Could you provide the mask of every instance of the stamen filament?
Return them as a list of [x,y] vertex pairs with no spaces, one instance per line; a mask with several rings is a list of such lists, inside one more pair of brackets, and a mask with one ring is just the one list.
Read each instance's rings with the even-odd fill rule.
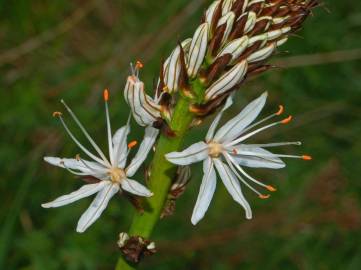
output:
[[245,184],[245,185],[259,196],[263,195],[262,194],[248,183],[248,182],[243,179],[234,167],[232,162],[231,162],[227,156],[225,156],[225,158],[229,166],[232,171],[243,184]]
[[63,126],[68,134],[71,138],[82,151],[90,157],[90,158],[106,167],[107,167],[107,164],[101,159],[93,154],[82,145],[71,132],[66,124],[63,119],[61,115],[58,116]]
[[249,138],[262,131],[277,125],[282,124],[281,121],[278,121],[265,126],[255,130],[247,134],[242,136],[235,140],[225,145],[227,147],[235,145]]
[[62,103],[68,111],[74,120],[75,121],[91,144],[100,156],[109,167],[111,167],[111,165],[108,160],[104,154],[95,142],[91,137],[79,120],[70,108],[65,102],[64,100],[61,100]]
[[290,145],[294,145],[299,146],[303,144],[300,142],[282,142],[280,143],[276,143],[260,144],[247,144],[247,147],[274,147]]
[[265,154],[257,153],[249,151],[238,151],[238,153],[236,154],[241,155],[252,156],[261,157],[280,158],[278,157],[287,158],[294,158],[298,159],[311,160],[312,158],[312,157],[305,155],[297,156],[299,155],[294,155],[276,154]]
[[105,88],[104,93],[105,108],[106,116],[107,129],[108,141],[108,146],[109,150],[110,162],[113,166],[114,164],[114,152],[112,138],[111,126],[109,112],[108,99],[109,101],[109,92],[107,88],[106,90]]

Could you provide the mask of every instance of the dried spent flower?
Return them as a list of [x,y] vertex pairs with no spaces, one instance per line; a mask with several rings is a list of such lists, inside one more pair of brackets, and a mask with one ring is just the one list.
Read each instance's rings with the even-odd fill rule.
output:
[[83,159],[78,155],[73,159],[53,157],[45,157],[44,160],[52,165],[64,168],[75,175],[83,177],[91,177],[96,179],[96,183],[84,185],[79,189],[67,195],[62,196],[49,203],[41,204],[45,208],[50,208],[63,206],[92,195],[97,194],[90,206],[83,214],[80,219],[77,226],[77,232],[83,232],[98,219],[106,207],[111,198],[118,192],[125,191],[134,195],[139,196],[149,197],[153,195],[146,187],[134,180],[130,179],[136,172],[146,158],[153,145],[158,134],[158,130],[152,127],[146,127],[144,138],[139,148],[137,153],[128,166],[126,167],[127,157],[131,149],[137,145],[137,141],[133,141],[127,144],[127,136],[130,131],[129,120],[126,125],[116,131],[112,137],[108,105],[109,95],[108,90],[104,90],[104,94],[107,128],[107,136],[109,152],[109,159],[104,153],[89,134],[74,113],[63,100],[62,102],[66,109],[94,149],[97,155],[84,147],[72,133],[62,117],[62,113],[58,112],[54,113],[54,116],[59,118],[66,131],[79,148],[92,160],[90,161]]
[[137,263],[144,257],[152,255],[156,253],[157,252],[155,242],[152,242],[143,238],[144,237],[136,236],[129,236],[126,232],[125,234],[124,232],[119,234],[119,236],[118,245],[125,258],[129,261],[133,263]]
[[257,185],[271,192],[277,191],[275,188],[256,179],[251,176],[242,167],[279,169],[285,167],[285,163],[279,158],[297,158],[307,160],[312,158],[306,155],[298,156],[293,155],[275,154],[270,152],[264,148],[288,145],[301,145],[301,142],[286,142],[262,144],[246,144],[244,141],[263,131],[275,126],[289,123],[292,118],[291,116],[255,129],[259,125],[283,113],[283,106],[276,112],[254,123],[255,119],[264,107],[268,93],[264,93],[248,105],[236,116],[229,121],[216,131],[216,129],[224,111],[232,105],[232,96],[229,97],[223,109],[216,117],[211,125],[204,141],[199,142],[192,145],[181,152],[173,152],[166,155],[167,160],[175,164],[183,166],[198,162],[203,161],[203,170],[204,174],[196,204],[194,208],[191,220],[193,224],[197,224],[204,216],[208,208],[214,193],[216,186],[216,170],[228,191],[235,201],[239,203],[245,210],[247,219],[252,218],[252,212],[250,206],[243,195],[239,181],[256,193],[262,199],[267,199],[270,195],[265,195],[254,188],[251,184]]

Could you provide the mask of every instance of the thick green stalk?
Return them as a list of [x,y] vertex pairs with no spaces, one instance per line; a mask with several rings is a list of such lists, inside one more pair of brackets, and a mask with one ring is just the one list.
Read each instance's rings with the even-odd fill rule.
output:
[[[192,121],[193,117],[192,113],[189,110],[189,102],[184,98],[180,97],[175,108],[173,116],[170,125],[171,129],[176,132],[176,136],[171,137],[161,134],[158,142],[151,166],[151,175],[149,179],[149,187],[154,194],[151,198],[147,199],[146,211],[142,214],[136,213],[129,231],[129,235],[134,235],[141,236],[145,238],[149,238],[161,214],[172,180],[175,175],[177,167],[169,162],[165,159],[165,154],[175,151],[179,151],[183,142],[184,136]],[[135,269],[135,267],[126,262],[123,257],[120,257],[115,270],[128,270]]]

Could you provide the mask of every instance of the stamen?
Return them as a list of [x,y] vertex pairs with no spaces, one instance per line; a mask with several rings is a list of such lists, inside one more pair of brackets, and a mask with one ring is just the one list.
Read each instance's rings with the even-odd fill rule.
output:
[[280,115],[284,112],[284,106],[283,105],[279,105],[279,111],[275,113],[278,117]]
[[135,68],[137,69],[141,69],[145,66],[144,65],[142,62],[138,60],[136,63]]
[[109,93],[107,89],[105,89],[103,94],[105,103],[105,107],[106,119],[107,127],[108,145],[110,161],[111,164],[114,165],[114,152],[112,138],[111,126],[109,112],[108,101],[109,97]]
[[260,144],[247,144],[247,147],[274,147],[290,145],[295,145],[299,146],[302,145],[302,142],[298,142],[300,141],[296,142],[286,142],[276,143]]
[[279,111],[277,111],[277,112],[270,115],[260,120],[244,129],[240,135],[245,133],[255,127],[268,120],[272,119],[273,117],[281,115],[284,111],[284,106],[280,105],[279,106]]
[[70,108],[65,102],[64,100],[61,100],[62,103],[70,114],[79,127],[82,131],[85,136],[89,141],[93,147],[97,152],[106,164],[111,167],[111,165],[108,160],[105,156],[104,154],[92,138],[89,134],[76,116]]
[[103,95],[104,101],[108,102],[107,101],[109,100],[109,93],[108,89],[106,89],[103,91]]
[[285,119],[280,122],[283,124],[287,124],[291,121],[293,117],[291,115]]
[[310,160],[313,158],[310,156],[304,155],[300,156],[296,155],[275,154],[274,153],[270,154],[257,153],[252,151],[240,151],[239,150],[238,155],[242,155],[249,156],[265,158],[265,157],[276,158],[294,158],[299,159]]
[[[278,121],[267,125],[242,136],[235,140],[225,145],[225,147],[228,147],[233,146],[247,139],[264,130],[280,124],[282,123],[282,121]],[[247,131],[257,125],[261,122],[262,122],[269,119],[268,118],[272,117],[276,114],[269,116],[246,129],[245,131]]]
[[128,145],[128,148],[131,149],[135,147],[138,143],[138,142],[134,140],[135,141],[131,141]]
[[247,178],[253,182],[269,190],[270,187],[275,191],[277,190],[273,188],[273,187],[266,185],[263,183],[250,176],[241,166],[239,166],[232,156],[231,157],[228,153],[224,153],[225,157],[231,161],[229,162],[233,162],[232,163],[238,170],[241,173]]
[[272,192],[278,191],[277,190],[277,189],[270,185],[267,185],[266,188],[268,190]]
[[55,117],[63,116],[62,115],[62,113],[57,111],[55,112],[53,112],[52,116]]
[[253,187],[246,181],[242,178],[235,168],[233,163],[229,160],[225,154],[226,161],[228,164],[233,173],[235,174],[238,179],[250,189],[254,192],[259,196],[261,196],[261,193]]
[[259,195],[259,198],[262,199],[267,199],[271,196],[269,194],[267,195],[261,195],[263,194]]

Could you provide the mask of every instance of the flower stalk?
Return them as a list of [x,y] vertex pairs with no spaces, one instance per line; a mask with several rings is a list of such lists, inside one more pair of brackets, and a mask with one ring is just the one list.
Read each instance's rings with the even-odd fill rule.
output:
[[[166,154],[173,151],[177,151],[181,149],[185,135],[194,117],[193,113],[190,112],[189,107],[190,104],[187,98],[181,97],[178,101],[173,114],[170,124],[171,129],[175,132],[175,137],[170,137],[164,134],[160,135],[151,166],[151,175],[150,175],[148,188],[153,191],[154,195],[146,200],[148,204],[144,213],[135,213],[132,224],[129,231],[129,235],[134,235],[141,236],[145,238],[149,238],[156,224],[160,217],[163,207],[168,195],[169,189],[172,183],[172,179],[176,172],[177,166],[167,161],[165,157]],[[116,268],[116,270],[126,270],[135,269],[135,266],[128,262],[121,256],[118,261]],[[195,84],[191,87],[200,87],[200,84]],[[202,89],[194,89],[194,91],[202,91]]]

